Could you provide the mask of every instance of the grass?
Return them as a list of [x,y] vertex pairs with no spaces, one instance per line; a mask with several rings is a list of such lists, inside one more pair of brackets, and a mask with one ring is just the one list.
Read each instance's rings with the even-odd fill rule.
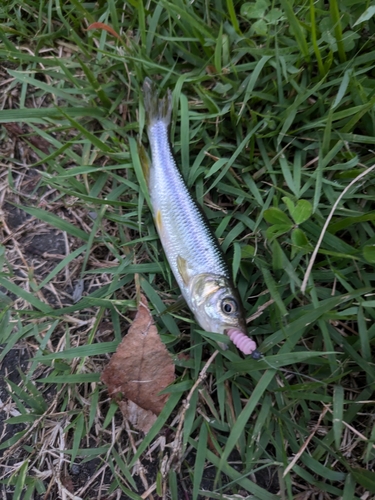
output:
[[[368,2],[299,2],[259,0],[245,4],[231,0],[196,1],[64,2],[22,0],[1,6],[1,144],[0,199],[3,203],[0,254],[0,359],[7,368],[7,396],[1,395],[2,432],[0,481],[3,498],[156,498],[357,499],[375,496],[374,363],[375,208],[374,203],[375,86],[374,11]],[[173,119],[171,137],[176,159],[195,198],[200,202],[230,262],[250,321],[249,330],[265,357],[259,361],[242,358],[234,348],[211,357],[217,347],[213,334],[199,331],[183,304],[158,240],[147,201],[148,197],[138,155],[137,139],[146,143],[144,110],[139,91],[146,75],[157,81],[161,90],[173,89]],[[133,319],[139,288],[146,294],[162,339],[175,360],[177,377],[169,400],[147,437],[135,432],[124,422],[100,381],[100,374]],[[54,238],[55,250],[30,251],[34,236],[46,234]],[[15,351],[20,355],[22,370],[6,362]],[[96,26],[101,22],[113,28],[119,38]],[[9,224],[15,213],[23,217],[20,224]]]

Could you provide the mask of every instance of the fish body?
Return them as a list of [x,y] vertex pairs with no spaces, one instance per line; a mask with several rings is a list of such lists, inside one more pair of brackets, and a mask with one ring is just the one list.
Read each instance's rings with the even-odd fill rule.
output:
[[168,132],[171,116],[171,92],[159,100],[151,81],[146,79],[143,87],[147,126],[152,158],[151,165],[147,174],[147,180],[155,224],[168,261],[184,298],[202,329],[216,333],[227,333],[236,345],[241,345],[240,349],[247,354],[251,354],[257,359],[260,355],[256,348],[255,342],[245,335],[246,327],[243,309],[237,291],[233,285],[231,275],[218,243],[201,210],[192,197],[174,160],[169,141]]

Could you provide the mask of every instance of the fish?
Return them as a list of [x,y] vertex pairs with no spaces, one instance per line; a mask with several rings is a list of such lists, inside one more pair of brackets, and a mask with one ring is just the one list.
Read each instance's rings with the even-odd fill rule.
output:
[[[152,208],[155,225],[167,259],[184,298],[200,327],[205,331],[227,335],[241,352],[256,359],[262,357],[255,343],[246,333],[246,321],[243,307],[221,248],[201,209],[191,195],[174,159],[169,139],[169,126],[171,121],[172,103],[172,95],[169,88],[164,98],[159,98],[155,84],[147,77],[143,85],[143,100],[145,111],[147,133],[151,152],[151,161],[144,170]],[[226,349],[226,344],[220,343]]]

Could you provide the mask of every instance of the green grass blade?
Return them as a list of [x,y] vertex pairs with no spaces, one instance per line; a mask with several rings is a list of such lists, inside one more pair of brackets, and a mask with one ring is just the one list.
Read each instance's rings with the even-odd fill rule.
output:
[[336,385],[334,389],[333,404],[333,426],[335,441],[336,449],[340,450],[343,427],[344,427],[343,418],[344,391],[342,386]]
[[208,433],[207,426],[204,422],[200,430],[197,451],[195,462],[195,472],[193,484],[193,500],[197,500],[199,492],[199,488],[203,474],[205,466],[205,460],[206,454]]
[[261,378],[254,389],[250,398],[246,405],[237,419],[231,431],[221,457],[220,456],[219,470],[222,471],[230,453],[237,443],[252,413],[267,389],[267,388],[272,381],[275,375],[275,370],[267,370]]

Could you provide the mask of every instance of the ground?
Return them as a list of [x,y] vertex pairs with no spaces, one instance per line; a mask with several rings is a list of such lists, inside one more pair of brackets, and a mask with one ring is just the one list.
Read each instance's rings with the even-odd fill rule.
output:
[[[37,219],[18,206],[33,207],[42,205],[46,210],[63,215],[65,220],[76,223],[72,211],[66,208],[67,202],[62,198],[57,203],[48,204],[53,198],[53,190],[49,191],[40,186],[40,174],[44,167],[31,168],[20,164],[11,171],[13,184],[17,186],[16,190],[10,189],[8,177],[2,182],[2,209],[5,255],[15,283],[21,284],[25,276],[32,276],[40,284],[66,256],[78,246],[76,239],[44,222]],[[28,428],[25,424],[6,424],[8,418],[21,415],[16,407],[9,382],[17,386],[22,385],[22,377],[35,370],[33,379],[48,375],[50,368],[32,365],[37,348],[33,341],[26,338],[19,341],[1,358],[0,371],[0,397],[1,401],[0,424],[1,441],[5,443]],[[118,491],[107,497],[105,493],[114,479],[110,466],[98,458],[88,459],[77,458],[72,464],[64,458],[59,484],[78,496],[89,499],[132,498],[123,493],[119,496]],[[46,432],[36,427],[26,440],[22,440],[8,450],[0,450],[0,454],[7,468],[17,467],[24,460],[23,444],[34,442],[38,448],[37,441],[52,438],[47,452],[52,454],[51,460],[43,460],[32,454],[27,457],[39,464],[36,475],[45,484],[45,492],[34,496],[35,500],[46,500],[56,498],[57,493],[53,470],[56,466],[55,453],[55,431],[52,427]],[[38,294],[39,299],[53,308],[75,306],[74,290],[78,288],[80,267],[84,259],[81,255],[72,261],[68,269],[61,270]],[[135,473],[135,483],[141,490],[156,481],[159,458],[150,454],[142,461],[143,474]],[[21,163],[20,153],[31,155],[34,161],[38,159],[19,134],[10,134],[6,145],[14,154],[12,161]],[[252,477],[262,487],[271,492],[278,491],[277,475],[273,467],[261,469]],[[42,392],[47,406],[46,415],[54,413],[60,396],[54,385]],[[179,498],[189,499],[192,485],[189,475],[179,474]],[[113,257],[101,247],[94,249],[92,262],[98,266],[114,261]],[[215,469],[206,468],[201,483],[201,489],[211,491],[215,477]],[[108,318],[104,317],[97,330],[98,337],[111,338],[111,325]],[[87,436],[86,446],[90,448],[102,445],[108,440],[100,436],[100,429],[95,436]],[[127,446],[126,432],[121,417],[117,415],[115,426],[117,426],[116,435]],[[86,280],[80,293],[84,294],[98,286],[97,277],[94,282]],[[187,470],[194,466],[195,454],[192,449],[186,455]],[[22,308],[25,304],[17,294],[8,292],[7,296]],[[85,332],[81,324],[86,322],[71,318],[74,330]],[[233,453],[228,461],[236,468],[241,463],[238,454]],[[2,486],[7,499],[13,498],[13,487]],[[63,441],[66,447],[74,440],[74,433],[67,433]],[[100,387],[104,407],[109,405],[105,387]],[[107,362],[104,357],[96,366],[99,374]],[[51,342],[53,349],[59,348],[59,339],[55,337]],[[89,310],[85,321],[90,325],[94,322]],[[8,124],[7,130],[17,129]],[[3,286],[0,291],[7,293]],[[224,476],[224,482],[230,480]],[[86,220],[86,225],[93,222]],[[12,139],[16,140],[11,147]],[[124,323],[124,334],[127,327]]]
[[[21,0],[0,5],[0,125],[0,337],[1,403],[0,485],[2,497],[17,500],[82,498],[181,499],[337,500],[370,500],[375,494],[374,400],[375,166],[374,7],[359,0],[302,1],[177,0],[72,2]],[[219,241],[245,309],[248,331],[263,356],[259,361],[242,355],[228,339],[200,330],[183,301],[160,244],[150,208],[147,181],[149,143],[142,87],[146,77],[152,79],[161,96],[171,89],[173,108],[169,139],[183,176]],[[165,405],[147,435],[132,426],[117,408],[121,393],[112,401],[100,375],[135,319],[142,293],[146,298],[159,335],[173,362],[176,376]],[[229,349],[221,349],[222,340],[228,340]]]

